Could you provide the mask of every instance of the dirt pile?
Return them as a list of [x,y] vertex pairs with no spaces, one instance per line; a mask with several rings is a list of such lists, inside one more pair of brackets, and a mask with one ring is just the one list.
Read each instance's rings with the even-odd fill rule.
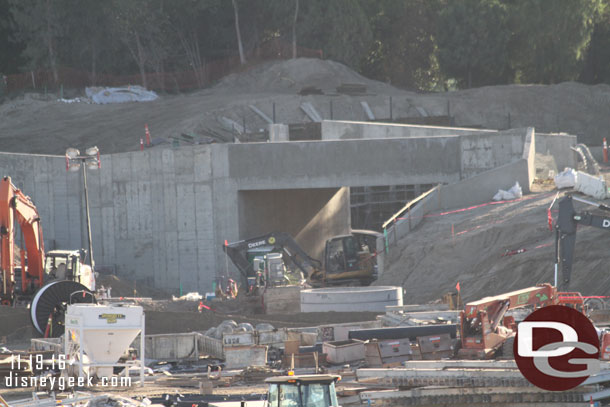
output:
[[[393,97],[393,117],[421,117],[420,107],[429,115],[452,115],[457,126],[475,125],[499,129],[534,126],[538,132],[566,132],[581,136],[579,141],[598,146],[610,125],[606,107],[610,101],[610,85],[591,86],[574,83],[529,86],[523,85],[497,86],[444,93],[424,94],[405,91],[380,82],[365,78],[342,64],[327,60],[301,58],[293,60],[269,62],[226,77],[213,87],[184,95],[164,95],[152,102],[99,105],[83,103],[63,103],[52,97],[31,94],[0,104],[0,139],[2,151],[62,155],[67,146],[86,147],[97,145],[103,154],[138,150],[140,137],[144,136],[144,125],[148,124],[152,138],[170,140],[183,134],[209,137],[216,134],[219,141],[233,141],[234,132],[222,117],[230,119],[241,125],[245,121],[248,132],[256,132],[267,127],[266,122],[249,108],[252,104],[272,118],[274,103],[276,107],[276,121],[282,123],[302,123],[311,121],[299,106],[304,102],[310,102],[324,119],[347,120],[368,120],[359,102],[366,101],[377,119],[390,118],[390,96]],[[353,96],[337,93],[336,87],[344,83],[366,84],[366,94]],[[318,87],[325,94],[301,96],[297,93],[305,86]]]
[[34,330],[30,321],[30,310],[25,308],[15,308],[8,306],[0,306],[0,344],[12,343],[20,341],[28,340],[32,337]]
[[375,81],[364,77],[343,64],[328,60],[300,58],[277,62],[264,63],[244,72],[230,75],[222,79],[212,90],[216,93],[230,92],[249,93],[282,93],[287,92],[296,93],[305,87],[314,87],[320,89],[325,93],[336,94],[336,88],[345,83],[366,85],[368,91],[390,90],[391,87],[381,82]]
[[102,285],[106,288],[111,287],[111,297],[149,297],[155,299],[165,299],[170,298],[170,295],[163,291],[147,285],[131,280],[126,280],[115,275],[105,274],[101,274],[97,277],[96,282],[97,288],[101,288]]
[[[527,196],[522,201],[486,206],[462,212],[426,218],[415,232],[398,241],[398,245],[390,248],[389,266],[376,284],[381,285],[401,285],[405,290],[404,303],[420,303],[437,299],[447,292],[454,291],[456,283],[460,282],[462,295],[465,300],[473,300],[547,282],[554,283],[555,231],[549,231],[547,220],[547,210],[556,192],[547,192]],[[610,235],[602,230],[590,227],[579,227],[570,290],[580,291],[584,295],[608,295],[610,291],[610,275],[606,272],[610,254],[607,249]],[[577,211],[593,209],[584,205],[575,205]]]

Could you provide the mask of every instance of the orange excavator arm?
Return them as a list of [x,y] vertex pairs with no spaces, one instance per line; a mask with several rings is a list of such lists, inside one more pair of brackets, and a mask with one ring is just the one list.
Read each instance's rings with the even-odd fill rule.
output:
[[10,177],[4,177],[0,182],[0,235],[1,241],[0,250],[2,273],[2,282],[1,293],[2,301],[10,301],[13,295],[14,273],[14,219],[19,223],[24,239],[27,256],[27,273],[25,267],[22,253],[22,268],[21,289],[24,294],[33,283],[34,288],[42,287],[44,278],[44,246],[39,214],[31,199],[12,184]]

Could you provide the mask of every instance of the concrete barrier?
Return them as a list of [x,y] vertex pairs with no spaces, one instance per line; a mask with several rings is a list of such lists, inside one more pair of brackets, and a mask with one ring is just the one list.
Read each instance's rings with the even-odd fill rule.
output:
[[391,306],[402,305],[402,288],[391,286],[378,286],[376,287],[354,287],[326,288],[305,290],[301,291],[301,312],[326,312],[330,311],[341,312],[357,312],[359,311],[384,312],[386,306]]

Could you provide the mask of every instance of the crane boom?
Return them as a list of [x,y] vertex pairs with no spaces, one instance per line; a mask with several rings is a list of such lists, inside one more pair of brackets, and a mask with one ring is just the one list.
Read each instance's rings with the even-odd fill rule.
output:
[[573,263],[577,228],[578,224],[600,228],[610,231],[610,216],[605,216],[587,211],[577,213],[573,204],[574,200],[594,206],[599,209],[605,211],[610,212],[610,207],[604,204],[594,202],[569,195],[567,195],[558,202],[559,212],[556,227],[556,263],[561,271],[562,282],[560,288],[563,291],[568,291],[570,282]]
[[21,255],[22,264],[21,271],[21,289],[23,293],[32,285],[38,287],[42,286],[44,277],[44,246],[39,214],[31,199],[13,184],[10,177],[3,177],[0,181],[0,235],[1,241],[0,250],[2,274],[2,285],[0,295],[2,302],[11,302],[15,285],[14,272],[15,267],[14,260],[14,221],[17,220],[23,234],[27,256],[27,271],[25,266],[24,255]]

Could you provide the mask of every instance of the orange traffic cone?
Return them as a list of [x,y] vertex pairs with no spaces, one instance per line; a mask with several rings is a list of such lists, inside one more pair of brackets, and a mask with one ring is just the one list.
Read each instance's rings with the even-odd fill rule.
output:
[[145,130],[146,142],[146,146],[149,147],[151,146],[151,139],[149,129],[147,124],[145,124]]
[[48,338],[52,333],[52,322],[53,324],[52,318],[52,314],[50,314],[48,320],[47,325],[45,331],[44,338]]

